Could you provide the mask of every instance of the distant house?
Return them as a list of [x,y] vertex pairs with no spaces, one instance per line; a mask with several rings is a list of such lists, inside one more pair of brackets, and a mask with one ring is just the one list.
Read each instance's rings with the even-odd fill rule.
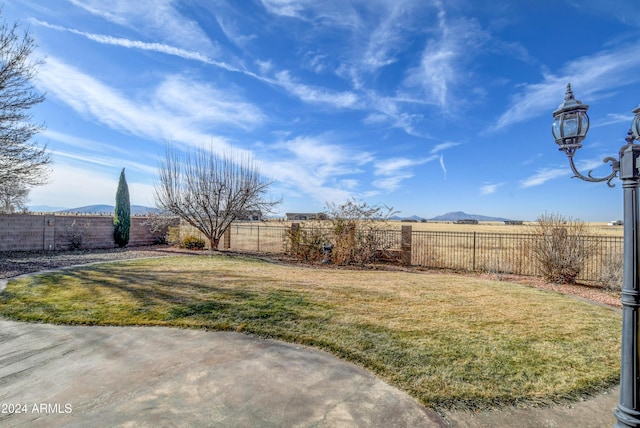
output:
[[612,221],[607,224],[610,226],[618,226],[623,225],[623,221],[621,220],[615,220],[617,221]]
[[523,225],[523,221],[517,220],[506,220],[504,221],[505,225]]
[[479,223],[478,220],[474,219],[462,219],[454,221],[454,224],[477,224]]
[[285,219],[289,221],[297,221],[318,220],[326,220],[328,216],[324,213],[285,213]]
[[243,221],[261,221],[262,219],[262,213],[258,210],[249,210],[251,211],[246,211],[239,214],[236,218],[236,220]]

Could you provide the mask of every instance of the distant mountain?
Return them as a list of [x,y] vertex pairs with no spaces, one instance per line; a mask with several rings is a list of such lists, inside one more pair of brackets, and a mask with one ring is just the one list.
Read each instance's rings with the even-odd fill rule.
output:
[[[68,209],[57,211],[59,213],[71,213],[94,214],[113,214],[116,208],[112,205],[91,205],[76,208]],[[155,208],[137,205],[131,205],[131,215],[145,215],[151,213],[156,213],[159,211]]]
[[28,208],[30,212],[39,213],[48,213],[60,211],[65,209],[65,207],[59,207],[44,205],[39,205],[37,206],[28,206]]
[[450,212],[443,215],[437,216],[427,220],[432,221],[455,221],[469,219],[480,221],[508,221],[509,219],[497,217],[492,217],[480,215],[469,214],[459,211],[457,212]]
[[394,216],[390,217],[390,220],[401,221],[421,221],[425,219],[423,218],[415,215],[411,215],[413,216],[407,217]]

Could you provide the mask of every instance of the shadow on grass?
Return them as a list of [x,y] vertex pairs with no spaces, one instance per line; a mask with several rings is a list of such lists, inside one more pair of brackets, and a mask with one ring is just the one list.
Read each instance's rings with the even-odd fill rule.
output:
[[[312,300],[300,289],[283,290],[270,285],[282,282],[277,279],[262,278],[257,283],[255,275],[234,271],[217,272],[209,266],[201,273],[189,267],[163,272],[150,272],[131,261],[77,268],[28,278],[22,281],[33,281],[25,288],[33,290],[33,295],[20,295],[9,288],[0,298],[0,303],[22,301],[23,305],[47,310],[33,312],[24,320],[72,324],[129,325],[150,324],[246,331],[273,338],[274,330],[281,331],[282,336],[293,337],[286,331],[303,329],[302,323],[307,322],[321,324],[331,317],[331,307]],[[71,299],[59,299],[55,302],[50,300],[55,294],[53,290],[66,287],[71,291]],[[0,305],[0,313],[17,318],[15,314],[21,309],[14,305]]]

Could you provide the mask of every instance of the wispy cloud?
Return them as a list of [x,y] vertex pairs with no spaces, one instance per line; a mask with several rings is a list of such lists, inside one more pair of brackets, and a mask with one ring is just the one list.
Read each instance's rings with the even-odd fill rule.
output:
[[[179,57],[215,66],[225,70],[244,74],[268,84],[283,88],[293,96],[305,102],[320,104],[328,104],[340,108],[355,108],[358,101],[358,95],[352,92],[338,92],[323,88],[310,86],[296,81],[291,77],[289,71],[281,71],[276,73],[276,79],[260,75],[241,67],[236,67],[225,62],[212,59],[197,51],[192,51],[161,43],[150,43],[105,35],[84,32],[51,24],[41,21],[33,20],[36,24],[60,31],[66,31],[81,36],[98,43],[119,46],[124,48],[146,50]],[[262,72],[270,71],[271,67],[265,68],[270,62],[258,62]]]
[[398,158],[388,159],[379,161],[375,163],[375,175],[392,175],[396,174],[400,171],[410,167],[422,164],[429,161],[434,160],[433,156],[432,158],[420,159]]
[[106,156],[98,156],[85,154],[81,152],[73,152],[54,149],[52,152],[56,159],[64,158],[77,161],[81,164],[86,165],[94,165],[112,168],[125,168],[129,171],[133,170],[142,172],[153,175],[157,173],[157,166],[152,166],[120,157]]
[[[640,65],[640,56],[636,55],[640,48],[640,44],[635,43],[616,50],[608,50],[599,52],[591,56],[579,58],[566,64],[558,74],[545,74],[542,82],[522,85],[520,91],[514,95],[510,104],[507,109],[497,120],[490,130],[495,131],[526,120],[542,114],[548,114],[562,102],[567,83],[571,83],[574,90],[579,90],[579,99],[597,99],[599,93],[640,81],[640,76],[636,71]],[[557,100],[557,103],[550,104],[550,100]]]
[[244,100],[231,92],[221,90],[209,84],[193,80],[181,75],[169,75],[161,82],[155,90],[153,103],[162,110],[169,111],[176,116],[191,124],[198,123],[203,127],[212,125],[226,124],[245,129],[251,129],[261,124],[266,118],[260,108],[251,103]]
[[[261,111],[233,94],[223,92],[197,81],[189,80],[183,76],[168,76],[142,99],[130,99],[112,88],[68,65],[55,58],[49,58],[39,76],[39,83],[52,97],[67,105],[91,121],[102,123],[115,130],[160,143],[169,141],[198,146],[207,145],[222,153],[233,149],[225,137],[216,134],[211,127],[216,124],[245,128],[251,128],[260,124],[263,119]],[[365,152],[356,152],[339,145],[326,142],[329,137],[299,137],[274,145],[270,145],[267,150],[271,155],[260,158],[261,163],[270,165],[264,174],[280,181],[280,185],[292,189],[298,189],[324,202],[331,200],[343,200],[352,195],[356,181],[353,176],[363,172],[358,168],[372,161],[372,155]],[[115,161],[106,157],[96,157],[96,162],[111,166]],[[61,151],[60,155],[69,159],[82,160],[72,152]],[[61,135],[53,133],[52,137],[65,138]]]
[[431,153],[434,154],[445,150],[456,146],[460,145],[460,143],[452,142],[446,142],[436,145],[431,151]]
[[[115,200],[115,193],[117,189],[118,174],[110,175],[106,172],[100,171],[95,168],[95,164],[88,164],[80,166],[73,162],[68,162],[66,158],[56,157],[56,163],[47,186],[34,188],[30,193],[31,200],[38,201],[38,205],[60,206],[62,200],[66,207],[70,208],[94,204],[113,204]],[[154,205],[152,184],[137,182],[129,174],[127,178],[131,199],[131,203],[136,204],[150,206]],[[73,182],[73,187],[68,185]]]
[[408,172],[404,172],[392,176],[375,179],[372,183],[373,186],[382,190],[386,192],[392,192],[398,189],[403,181],[412,177],[413,177],[413,174]]
[[[112,88],[53,57],[49,57],[38,77],[39,83],[49,94],[91,120],[104,124],[113,129],[155,141],[179,141],[188,144],[201,144],[205,141],[221,151],[230,148],[225,138],[208,132],[204,122],[211,124],[220,123],[233,126],[248,127],[254,126],[262,119],[258,109],[245,102],[238,102],[234,95],[226,94],[213,90],[206,85],[196,81],[187,81],[181,77],[169,76],[155,91],[151,91],[147,98],[132,100]],[[181,106],[166,98],[167,91],[174,93],[177,97],[179,93],[191,94],[200,91],[200,97],[189,98],[189,103]],[[218,99],[222,94],[224,101]],[[205,112],[198,115],[193,112]]]
[[441,155],[439,157],[439,163],[443,172],[444,176],[445,180],[447,176],[447,169],[444,161],[444,157],[445,156]]
[[595,128],[602,127],[614,124],[623,123],[631,124],[633,117],[631,114],[617,114],[609,113],[602,119],[595,121],[590,122],[590,128]]
[[418,12],[415,8],[416,4],[412,2],[398,0],[391,2],[385,2],[375,6],[382,9],[380,15],[380,20],[374,28],[368,29],[367,34],[368,39],[360,63],[365,70],[371,72],[396,62],[396,56],[401,50],[403,44]]
[[68,0],[75,5],[94,15],[116,24],[127,28],[147,37],[162,40],[181,47],[198,48],[196,50],[215,51],[215,47],[204,31],[196,22],[183,16],[175,6],[176,2],[172,0],[111,0],[107,2],[103,0]]
[[284,148],[296,158],[291,163],[299,164],[309,171],[313,171],[316,177],[324,179],[330,176],[349,174],[357,172],[358,168],[372,160],[372,156],[366,152],[356,152],[345,147],[327,142],[330,137],[324,136],[307,136],[303,137],[298,137],[275,145],[276,148]]
[[358,100],[357,94],[350,92],[338,92],[332,91],[322,88],[314,87],[293,81],[288,71],[282,71],[277,73],[275,82],[297,97],[306,102],[328,104],[332,105],[339,108],[345,108],[354,107]]
[[117,46],[130,49],[136,49],[166,54],[215,66],[228,71],[242,73],[257,78],[258,76],[242,68],[231,65],[222,61],[215,60],[200,52],[181,48],[164,43],[146,42],[124,38],[115,37],[108,35],[84,32],[76,29],[61,26],[34,19],[32,21],[34,24],[59,31],[64,31],[84,37],[89,40],[102,44]]
[[428,157],[419,159],[399,158],[386,159],[375,162],[374,167],[374,175],[382,178],[377,178],[372,182],[373,186],[381,189],[387,192],[391,192],[397,190],[400,186],[401,182],[414,176],[410,168],[430,162],[440,158],[437,154]]
[[422,54],[420,65],[410,70],[404,83],[410,89],[420,88],[423,92],[427,102],[434,104],[446,112],[452,107],[449,94],[453,86],[462,78],[463,66],[473,54],[473,49],[482,45],[489,37],[475,20],[461,18],[449,19],[446,11],[440,2],[436,2],[439,7],[437,28],[439,33],[438,37],[429,39]]
[[302,136],[285,140],[270,146],[266,152],[262,154],[265,164],[269,165],[268,170],[263,171],[278,182],[278,186],[287,189],[287,193],[291,195],[301,194],[308,195],[322,204],[333,201],[337,202],[344,201],[358,193],[360,182],[358,176],[363,175],[365,166],[371,162],[373,158],[369,152],[359,152],[344,146],[331,142],[335,139],[330,135],[316,135],[314,136]]
[[302,12],[306,6],[310,3],[308,2],[297,0],[260,0],[263,6],[269,12],[273,14],[282,16],[291,17],[302,18]]
[[480,194],[483,195],[488,195],[496,193],[497,189],[504,183],[486,183],[480,187]]
[[[358,28],[363,24],[351,1],[329,2],[319,2],[315,0],[260,0],[262,5],[269,14],[289,18],[294,18],[318,26],[329,26],[333,28],[347,28],[351,29]],[[375,6],[386,9],[386,2],[376,3]],[[369,2],[358,5],[361,7],[368,7]]]
[[[344,33],[344,42],[339,48],[339,52],[332,52],[330,57],[339,58],[339,65],[333,67],[337,76],[350,82],[352,90],[343,92],[310,86],[300,82],[287,72],[277,74],[277,83],[302,100],[329,104],[332,99],[336,107],[360,109],[370,111],[363,123],[373,125],[388,124],[392,127],[401,129],[411,136],[426,137],[423,132],[417,132],[415,124],[423,120],[422,114],[409,113],[404,106],[408,104],[436,105],[440,108],[452,106],[447,97],[448,86],[462,73],[458,64],[468,59],[470,46],[483,37],[476,23],[457,19],[449,19],[441,2],[437,1],[427,4],[410,0],[379,1],[356,4],[350,2],[322,3],[311,1],[263,0],[262,5],[273,15],[297,19],[313,24],[308,37],[313,39],[317,33],[315,29],[322,27],[324,31]],[[400,87],[383,94],[373,90],[372,80],[380,70],[396,62],[408,44],[425,43],[422,64],[407,71],[405,80]],[[325,64],[312,63],[311,68],[319,72],[326,70]],[[430,28],[427,37],[424,32],[425,26]],[[325,58],[320,53],[312,58]]]
[[543,184],[550,180],[561,177],[566,177],[568,174],[568,168],[544,168],[539,170],[533,175],[521,181],[521,187],[525,188],[530,187],[538,186]]

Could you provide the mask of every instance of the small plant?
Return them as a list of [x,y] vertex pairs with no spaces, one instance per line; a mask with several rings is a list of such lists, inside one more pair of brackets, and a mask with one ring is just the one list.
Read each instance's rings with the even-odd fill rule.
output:
[[189,235],[183,239],[182,244],[183,247],[190,250],[200,250],[204,249],[205,245],[205,241],[202,239],[192,235]]

